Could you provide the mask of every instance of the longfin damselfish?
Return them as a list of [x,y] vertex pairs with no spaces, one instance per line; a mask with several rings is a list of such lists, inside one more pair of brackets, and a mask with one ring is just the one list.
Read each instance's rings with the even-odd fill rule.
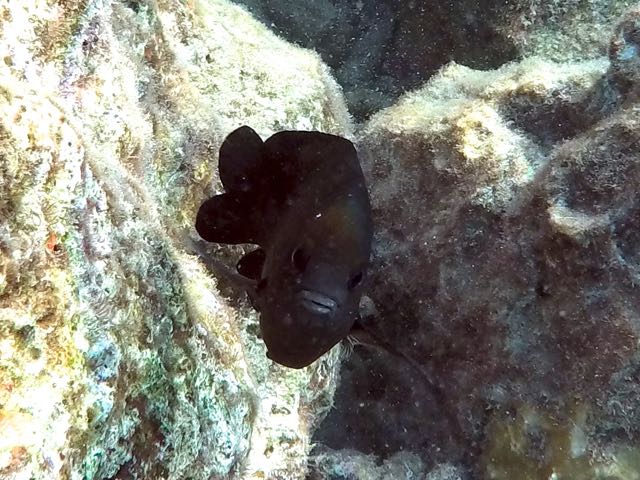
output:
[[243,256],[236,266],[242,276],[254,281],[255,288],[249,293],[255,307],[260,313],[260,329],[270,357],[273,361],[292,368],[302,368],[313,362],[349,334],[358,316],[359,305],[371,253],[372,229],[371,208],[363,174],[353,144],[345,138],[320,132],[296,131],[278,132],[264,142],[250,127],[244,126],[230,133],[221,146],[218,168],[225,192],[206,200],[199,209],[196,220],[196,229],[202,238],[210,242],[233,244],[244,243],[257,244],[259,248]]

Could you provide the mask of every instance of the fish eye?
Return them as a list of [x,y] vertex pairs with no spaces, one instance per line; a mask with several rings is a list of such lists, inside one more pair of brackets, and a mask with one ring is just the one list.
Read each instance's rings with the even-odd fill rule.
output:
[[363,278],[363,274],[362,271],[360,271],[349,279],[348,284],[348,289],[350,290],[354,288],[359,284],[360,284]]
[[305,269],[309,260],[309,256],[302,247],[298,247],[292,252],[291,259],[292,263],[297,270],[302,273]]

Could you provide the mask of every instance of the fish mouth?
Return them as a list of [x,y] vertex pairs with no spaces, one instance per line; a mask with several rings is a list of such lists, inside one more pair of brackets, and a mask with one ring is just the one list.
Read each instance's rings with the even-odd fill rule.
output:
[[307,290],[300,290],[297,295],[299,303],[308,310],[317,314],[326,315],[335,311],[337,307],[337,302],[330,297],[319,292]]

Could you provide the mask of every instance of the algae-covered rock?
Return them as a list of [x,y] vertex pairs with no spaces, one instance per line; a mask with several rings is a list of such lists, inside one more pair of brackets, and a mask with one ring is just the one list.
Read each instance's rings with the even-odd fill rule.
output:
[[363,121],[381,109],[391,106],[398,97],[409,90],[419,88],[442,67],[452,61],[479,70],[494,69],[510,61],[535,55],[559,62],[587,60],[606,53],[610,33],[620,14],[637,3],[632,0],[464,0],[451,1],[431,0],[412,1],[398,0],[364,0],[349,2],[326,0],[235,0],[248,8],[267,25],[292,42],[316,50],[333,70],[345,93],[349,108],[356,118]]
[[611,57],[579,62],[557,63],[534,57],[484,73],[451,63],[422,88],[404,96],[397,104],[373,116],[359,135],[359,145],[371,189],[376,234],[370,295],[378,310],[374,324],[380,335],[405,356],[358,348],[344,369],[335,407],[315,438],[334,449],[351,448],[387,459],[400,450],[419,454],[427,467],[448,461],[465,466],[465,478],[524,479],[634,479],[638,452],[638,338],[640,322],[638,279],[638,196],[640,143],[636,96],[637,52],[635,45],[636,11],[631,11],[613,33]]
[[323,452],[318,449],[312,457],[310,462],[313,464],[311,480],[342,480],[347,479],[370,480],[381,480],[395,478],[421,478],[427,480],[458,480],[459,476],[455,467],[451,465],[440,465],[429,472],[425,470],[423,462],[418,455],[407,452],[400,452],[382,462],[372,455],[367,455],[356,450],[346,449],[338,451],[327,450]]
[[556,61],[570,61],[583,60],[606,54],[612,30],[618,21],[618,17],[627,9],[638,3],[633,0],[591,0],[587,2],[579,0],[517,0],[511,3],[506,10],[509,21],[499,27],[508,37],[523,56],[537,55]]
[[310,368],[292,372],[269,363],[257,334],[256,316],[239,298],[232,304],[220,291],[220,283],[188,249],[195,212],[201,201],[219,187],[215,165],[219,144],[229,130],[246,123],[265,136],[284,128],[314,129],[343,134],[349,125],[340,91],[317,56],[283,43],[240,9],[223,0],[112,2],[78,0],[56,3],[37,0],[33,2],[0,2],[0,329],[0,478],[137,478],[141,479],[302,478],[311,429],[328,408],[335,380],[337,350]]
[[368,480],[407,479],[442,480],[462,480],[463,472],[459,468],[451,464],[441,464],[431,469],[427,469],[424,462],[417,454],[408,452],[399,452],[381,462],[375,455],[367,455],[357,450],[347,449],[335,451],[328,449],[316,449],[315,453],[311,456],[312,472],[308,480],[343,480],[347,479]]

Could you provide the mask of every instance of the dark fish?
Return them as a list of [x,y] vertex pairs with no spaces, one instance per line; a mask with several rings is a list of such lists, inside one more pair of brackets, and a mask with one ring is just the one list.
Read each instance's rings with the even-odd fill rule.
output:
[[252,243],[261,247],[242,257],[237,265],[238,272],[256,283],[249,293],[253,305],[260,313],[260,329],[270,357],[273,361],[292,368],[301,368],[310,364],[347,336],[358,318],[359,304],[371,252],[372,226],[370,202],[355,148],[351,142],[341,137],[318,132],[286,131],[276,133],[264,142],[251,128],[244,126],[230,133],[220,148],[219,174],[226,193],[214,196],[203,203],[197,213],[196,228],[201,237],[210,242],[231,244]]

